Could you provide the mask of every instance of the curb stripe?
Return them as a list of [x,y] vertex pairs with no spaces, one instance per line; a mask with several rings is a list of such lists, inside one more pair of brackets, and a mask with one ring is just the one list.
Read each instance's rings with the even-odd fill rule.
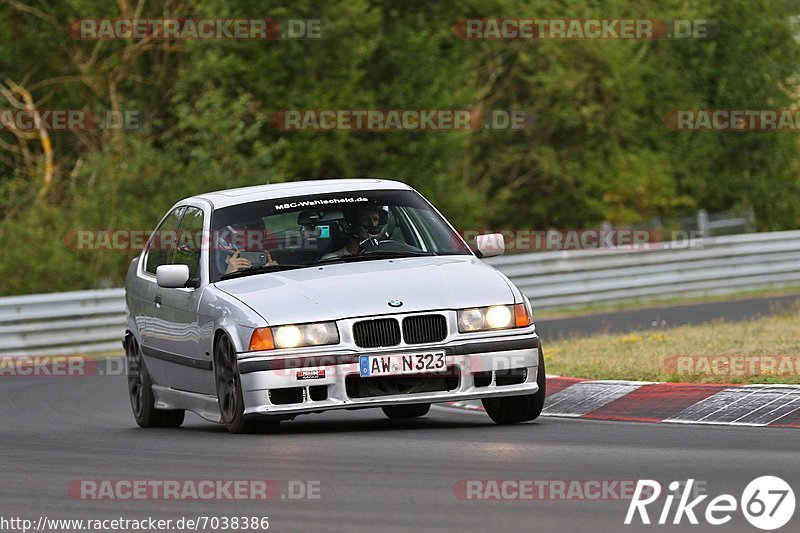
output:
[[[800,407],[800,395],[791,393],[787,393],[777,397],[758,409],[758,411],[765,410],[765,412],[759,415],[755,421],[764,425],[768,425],[784,417]],[[772,404],[778,405],[774,408]],[[735,420],[739,421],[740,419]]]
[[659,422],[670,416],[687,408],[725,389],[726,386],[685,384],[653,383],[640,388],[623,397],[613,401],[597,410],[584,416],[584,418],[630,421]]
[[558,392],[580,382],[589,381],[587,380],[578,378],[562,377],[549,377],[548,375],[546,386],[546,395],[548,398]]
[[800,398],[800,389],[794,389],[765,387],[761,388],[739,387],[728,388],[715,395],[688,408],[671,418],[666,419],[665,422],[727,423],[739,425],[746,425],[765,426],[777,421],[800,407],[797,403]]
[[800,428],[800,408],[796,408],[793,412],[785,414],[783,418],[769,424],[770,427],[779,427],[796,428]]
[[613,401],[634,391],[642,386],[641,382],[616,382],[594,381],[584,381],[568,387],[556,393],[549,397],[544,409],[544,413],[554,416],[579,417],[596,410]]
[[[800,385],[741,385],[678,383],[661,383],[630,381],[597,380],[552,376],[547,379],[547,396],[543,416],[638,422],[684,424],[726,425],[762,427],[800,428]],[[477,411],[484,411],[480,400],[449,402],[451,407]]]

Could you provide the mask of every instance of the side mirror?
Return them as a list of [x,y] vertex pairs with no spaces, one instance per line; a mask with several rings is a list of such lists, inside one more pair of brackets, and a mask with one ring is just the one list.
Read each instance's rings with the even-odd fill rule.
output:
[[181,288],[186,287],[186,285],[189,280],[189,267],[184,264],[173,264],[169,265],[162,265],[157,267],[156,274],[157,286],[164,288]]
[[504,236],[498,233],[475,236],[474,247],[476,254],[479,258],[485,258],[502,255],[505,250]]

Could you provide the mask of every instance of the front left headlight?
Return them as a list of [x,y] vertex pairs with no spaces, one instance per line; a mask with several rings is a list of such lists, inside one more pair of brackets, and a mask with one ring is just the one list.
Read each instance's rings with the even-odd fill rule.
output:
[[318,323],[295,325],[286,325],[256,329],[253,333],[250,344],[250,351],[276,349],[294,348],[338,344],[340,339],[335,322]]
[[462,309],[458,311],[458,329],[460,333],[504,329],[529,326],[532,322],[527,306],[522,303],[511,305],[499,305],[477,308]]

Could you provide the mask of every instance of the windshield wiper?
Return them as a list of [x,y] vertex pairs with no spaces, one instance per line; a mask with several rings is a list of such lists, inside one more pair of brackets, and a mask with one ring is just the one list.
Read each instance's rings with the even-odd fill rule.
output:
[[264,266],[240,270],[225,274],[220,277],[220,280],[223,280],[241,277],[257,274],[302,268],[306,268],[313,265],[276,264],[278,265],[264,265]]
[[383,259],[415,257],[425,257],[434,256],[437,254],[430,252],[376,252],[357,255],[347,255],[339,257],[333,257],[317,261],[314,265],[342,262],[350,262],[365,261],[373,259]]

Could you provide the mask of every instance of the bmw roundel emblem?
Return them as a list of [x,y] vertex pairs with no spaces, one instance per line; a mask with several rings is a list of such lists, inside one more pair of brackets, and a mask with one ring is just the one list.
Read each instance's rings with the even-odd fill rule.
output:
[[388,303],[389,306],[394,307],[399,307],[403,305],[403,302],[399,300],[390,300]]

